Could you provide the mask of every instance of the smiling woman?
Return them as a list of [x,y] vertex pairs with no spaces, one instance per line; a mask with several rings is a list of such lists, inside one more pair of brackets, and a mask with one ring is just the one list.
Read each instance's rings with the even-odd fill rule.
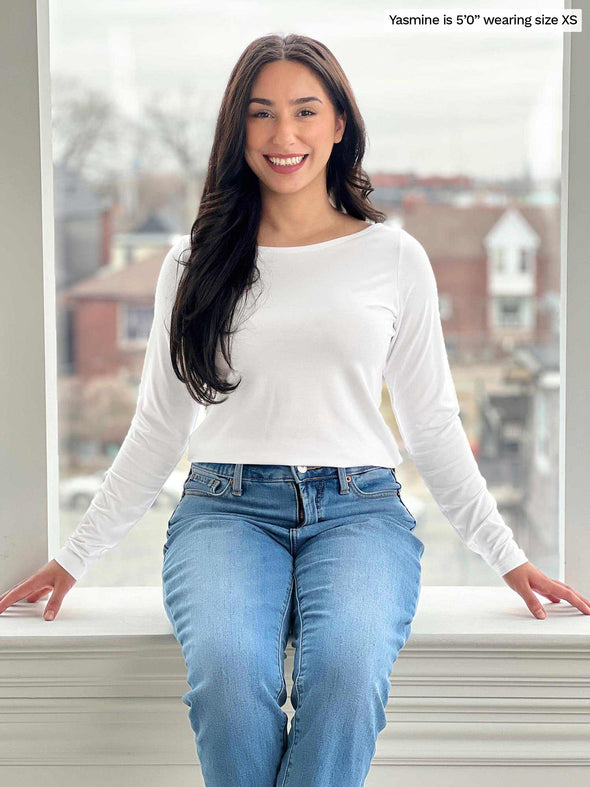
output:
[[[351,232],[350,226],[359,223],[333,208],[329,200],[326,184],[327,168],[335,148],[342,140],[345,131],[347,114],[339,102],[332,100],[326,86],[308,65],[288,58],[265,64],[259,71],[251,89],[253,96],[249,99],[246,126],[245,160],[258,178],[263,207],[258,236],[259,244],[282,246],[315,242]],[[298,196],[289,200],[279,211],[273,209],[276,198],[268,198],[273,191]]]
[[[436,278],[423,245],[406,230],[386,223],[369,199],[372,187],[362,167],[365,143],[364,125],[348,81],[333,54],[318,40],[291,35],[259,37],[245,49],[233,70],[222,101],[201,202],[192,230],[167,252],[158,275],[154,309],[135,415],[122,447],[76,531],[48,565],[0,598],[0,612],[20,597],[36,598],[54,586],[50,612],[55,612],[71,586],[106,551],[113,548],[144,514],[187,447],[191,468],[168,526],[162,570],[163,603],[184,656],[190,689],[184,695],[206,785],[333,784],[358,787],[366,780],[380,730],[385,729],[391,670],[409,636],[420,593],[423,543],[415,532],[416,521],[402,500],[396,468],[404,458],[379,409],[384,379],[406,449],[460,538],[519,593],[535,616],[541,607],[533,589],[555,601],[565,598],[589,615],[587,600],[532,566],[503,520],[476,463],[461,422],[441,326]],[[283,652],[290,637],[296,649],[292,704],[296,712],[288,732]],[[236,696],[236,676],[248,676]]]

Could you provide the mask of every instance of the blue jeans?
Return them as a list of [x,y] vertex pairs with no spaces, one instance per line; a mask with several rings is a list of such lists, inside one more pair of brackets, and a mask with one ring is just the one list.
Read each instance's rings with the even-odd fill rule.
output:
[[[168,523],[162,573],[164,606],[184,656],[190,689],[181,699],[186,704],[206,787],[359,787],[365,783],[380,731],[385,728],[391,669],[409,635],[420,592],[423,542],[411,532],[417,523],[398,495],[401,487],[392,468],[372,466],[306,468],[301,466],[194,462],[191,467],[182,496]],[[290,637],[295,649],[291,703],[295,713],[288,733],[288,717],[282,709],[287,697],[284,670],[285,648]]]

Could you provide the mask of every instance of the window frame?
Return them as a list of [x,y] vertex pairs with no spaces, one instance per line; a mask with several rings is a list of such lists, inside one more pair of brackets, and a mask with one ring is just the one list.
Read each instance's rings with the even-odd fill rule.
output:
[[[25,0],[11,5],[0,33],[0,81],[5,101],[16,110],[6,114],[0,128],[3,177],[0,187],[4,207],[3,252],[6,260],[16,262],[4,266],[6,286],[0,294],[0,346],[6,367],[15,370],[0,381],[0,403],[3,413],[1,437],[3,464],[0,480],[3,509],[2,534],[5,547],[0,553],[0,571],[5,589],[31,575],[59,549],[57,363],[53,183],[49,54],[49,0]],[[590,283],[586,254],[590,244],[587,191],[590,180],[590,160],[585,131],[590,125],[590,106],[585,100],[584,76],[590,69],[590,47],[584,44],[583,33],[564,34],[562,121],[562,164],[560,356],[562,360],[560,395],[560,443],[559,492],[560,572],[557,578],[589,597],[590,580],[585,557],[590,550],[590,529],[585,525],[587,480],[590,475],[590,430],[585,391],[590,382],[587,366],[587,336],[590,331],[590,312],[584,299]],[[26,247],[27,265],[20,262]],[[573,7],[566,1],[564,10]]]

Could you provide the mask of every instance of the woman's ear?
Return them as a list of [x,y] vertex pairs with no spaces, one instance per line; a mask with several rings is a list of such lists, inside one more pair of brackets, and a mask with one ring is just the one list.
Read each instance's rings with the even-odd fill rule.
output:
[[343,113],[337,117],[336,126],[335,141],[335,145],[341,141],[345,131],[346,123],[346,113],[344,110]]

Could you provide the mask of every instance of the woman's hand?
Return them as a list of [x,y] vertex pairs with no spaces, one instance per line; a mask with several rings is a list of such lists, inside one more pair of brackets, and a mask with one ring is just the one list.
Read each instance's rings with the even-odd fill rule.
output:
[[542,605],[533,590],[549,599],[553,603],[559,603],[560,599],[564,599],[577,608],[584,614],[590,614],[590,601],[574,590],[569,585],[550,578],[530,562],[526,562],[501,576],[507,584],[523,598],[532,614],[539,619],[545,618],[546,614]]
[[51,560],[31,576],[3,593],[0,597],[0,614],[7,608],[18,601],[26,598],[28,602],[34,602],[47,595],[53,588],[53,591],[44,611],[44,620],[53,620],[59,611],[64,597],[71,588],[76,583],[76,579],[59,564],[55,560]]

